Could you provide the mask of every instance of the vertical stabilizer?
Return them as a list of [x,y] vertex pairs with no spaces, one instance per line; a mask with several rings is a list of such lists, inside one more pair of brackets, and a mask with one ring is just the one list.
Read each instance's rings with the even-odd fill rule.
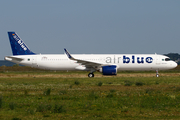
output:
[[13,55],[29,55],[36,54],[32,52],[23,41],[17,34],[18,33],[12,32],[8,32],[8,36],[9,36],[10,43],[12,50]]

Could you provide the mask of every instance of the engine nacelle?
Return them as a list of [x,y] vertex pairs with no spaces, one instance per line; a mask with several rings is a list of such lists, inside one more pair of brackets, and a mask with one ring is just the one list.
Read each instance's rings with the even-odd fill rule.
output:
[[117,73],[117,66],[115,65],[110,65],[108,66],[102,66],[102,67],[99,71],[100,73],[101,71],[103,75],[116,75]]

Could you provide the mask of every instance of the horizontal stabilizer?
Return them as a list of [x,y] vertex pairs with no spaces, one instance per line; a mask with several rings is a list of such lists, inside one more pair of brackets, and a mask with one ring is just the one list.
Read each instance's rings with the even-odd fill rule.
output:
[[17,61],[19,62],[25,59],[21,58],[20,58],[12,56],[6,56],[4,59],[8,61]]

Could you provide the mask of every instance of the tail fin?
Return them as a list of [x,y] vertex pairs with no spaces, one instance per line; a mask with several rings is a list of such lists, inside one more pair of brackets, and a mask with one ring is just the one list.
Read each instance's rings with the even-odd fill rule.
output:
[[36,54],[32,52],[23,41],[17,34],[18,33],[12,32],[8,32],[8,34],[12,50],[13,55],[29,55]]

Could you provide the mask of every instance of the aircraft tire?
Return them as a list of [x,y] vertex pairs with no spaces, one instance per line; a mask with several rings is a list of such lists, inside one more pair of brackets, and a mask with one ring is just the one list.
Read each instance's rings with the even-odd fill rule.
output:
[[94,77],[94,74],[93,73],[89,73],[88,76],[90,78]]

